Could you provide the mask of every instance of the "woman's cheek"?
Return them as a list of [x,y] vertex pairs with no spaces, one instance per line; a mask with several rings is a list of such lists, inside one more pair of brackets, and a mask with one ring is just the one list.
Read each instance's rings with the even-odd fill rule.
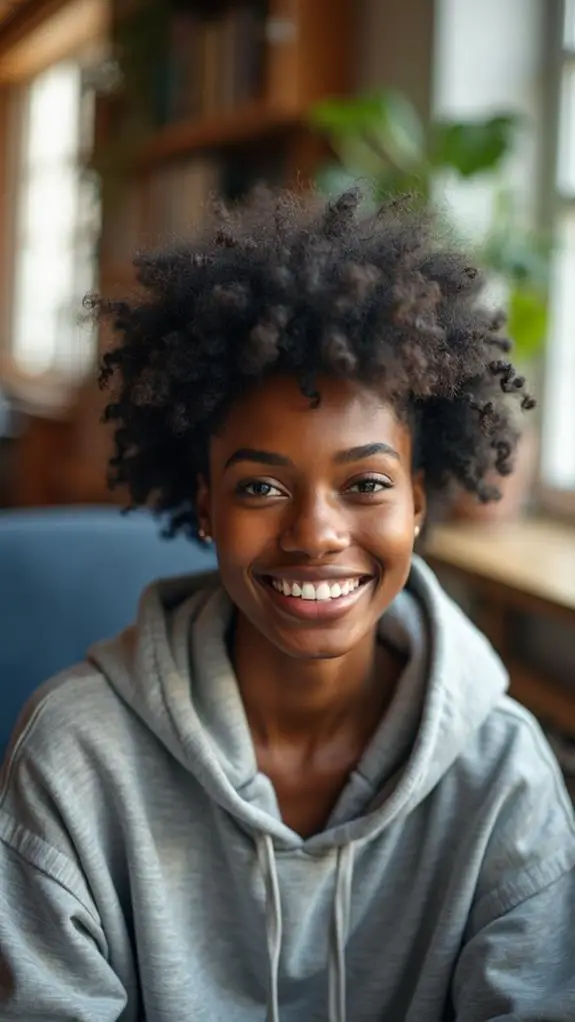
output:
[[364,522],[362,533],[365,538],[365,542],[373,546],[378,546],[387,552],[387,556],[392,556],[395,548],[399,555],[406,544],[411,544],[413,537],[413,504],[405,501],[394,501],[390,500],[377,506],[370,517],[369,522]]
[[216,539],[220,561],[232,566],[239,568],[249,567],[252,562],[260,557],[270,543],[270,535],[275,530],[270,528],[270,516],[252,509],[245,509],[241,507],[225,514],[215,516],[214,525],[214,534]]

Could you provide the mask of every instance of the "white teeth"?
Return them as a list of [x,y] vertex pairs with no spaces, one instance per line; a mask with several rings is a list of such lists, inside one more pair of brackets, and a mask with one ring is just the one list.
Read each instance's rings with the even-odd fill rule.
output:
[[299,583],[294,581],[272,579],[272,585],[276,590],[284,595],[311,601],[326,601],[348,595],[359,587],[360,583],[359,577],[332,584],[327,581],[320,582],[315,585],[308,582]]

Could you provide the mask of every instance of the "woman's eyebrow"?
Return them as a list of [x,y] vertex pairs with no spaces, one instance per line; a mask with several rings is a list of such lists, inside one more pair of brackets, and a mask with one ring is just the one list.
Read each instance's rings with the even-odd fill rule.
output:
[[[227,460],[224,467],[226,469],[240,462],[250,462],[275,467],[293,467],[293,463],[287,456],[265,450],[249,448],[239,448]],[[340,451],[335,455],[333,460],[339,464],[347,463],[365,459],[377,454],[384,454],[400,460],[399,454],[390,445],[380,442],[374,442]]]
[[240,448],[233,453],[227,460],[224,467],[226,469],[233,465],[244,461],[277,467],[288,467],[293,465],[290,459],[285,456],[276,453],[258,449],[246,448]]
[[346,463],[368,458],[376,454],[384,454],[400,460],[400,455],[396,450],[387,444],[380,442],[375,442],[368,444],[359,446],[338,452],[333,460],[337,463]]

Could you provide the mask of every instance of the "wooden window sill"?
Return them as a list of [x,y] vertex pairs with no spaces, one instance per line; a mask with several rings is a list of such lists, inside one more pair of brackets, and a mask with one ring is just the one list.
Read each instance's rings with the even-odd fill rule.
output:
[[447,572],[459,578],[480,601],[482,608],[476,620],[503,658],[510,673],[510,693],[535,714],[543,723],[564,734],[575,737],[575,688],[571,691],[519,661],[509,647],[509,611],[562,620],[575,631],[575,527],[546,520],[527,520],[510,523],[459,523],[440,526],[431,531],[426,544],[425,555],[431,566],[441,575]]

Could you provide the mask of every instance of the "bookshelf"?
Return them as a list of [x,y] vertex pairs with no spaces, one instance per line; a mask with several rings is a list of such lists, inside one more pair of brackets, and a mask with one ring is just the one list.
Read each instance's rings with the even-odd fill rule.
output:
[[214,148],[221,149],[232,147],[244,142],[257,141],[302,126],[302,118],[289,112],[273,111],[262,101],[250,101],[236,110],[222,113],[211,118],[178,122],[169,125],[144,144],[137,155],[137,168],[144,170],[163,160]]
[[133,253],[191,233],[201,225],[202,212],[214,191],[235,200],[260,180],[275,185],[309,182],[326,150],[305,126],[311,104],[324,96],[349,93],[352,82],[356,11],[352,0],[213,0],[209,5],[199,0],[112,0],[112,45],[121,72],[119,88],[98,98],[94,161],[102,180],[103,224],[99,262],[100,288],[108,290],[133,282],[130,266]]

